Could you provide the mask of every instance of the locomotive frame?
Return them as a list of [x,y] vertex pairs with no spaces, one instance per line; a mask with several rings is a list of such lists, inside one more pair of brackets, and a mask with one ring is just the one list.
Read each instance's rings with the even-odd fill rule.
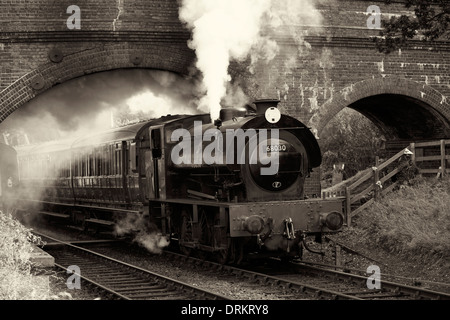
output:
[[[300,257],[307,236],[339,231],[343,223],[343,199],[303,199],[303,186],[306,175],[321,162],[320,150],[312,133],[299,121],[283,114],[277,124],[270,123],[263,118],[267,106],[260,112],[243,114],[240,110],[229,110],[227,115],[213,125],[209,114],[195,115],[172,115],[111,130],[79,139],[18,148],[22,200],[42,204],[41,212],[66,219],[85,228],[92,226],[113,226],[114,222],[128,215],[145,216],[147,221],[146,230],[155,230],[177,242],[184,253],[201,252],[213,253],[220,262],[232,261],[239,262],[252,253]],[[285,176],[296,174],[291,186],[282,192],[261,188],[250,175],[251,167],[244,165],[175,165],[169,155],[176,142],[170,140],[171,134],[175,129],[184,128],[193,132],[192,124],[196,121],[204,122],[203,131],[215,127],[223,132],[228,128],[278,129],[287,131],[300,142],[288,142],[302,145],[302,152],[296,147],[290,147],[300,162],[295,172],[286,171]],[[292,162],[292,155],[286,154],[288,162]]]

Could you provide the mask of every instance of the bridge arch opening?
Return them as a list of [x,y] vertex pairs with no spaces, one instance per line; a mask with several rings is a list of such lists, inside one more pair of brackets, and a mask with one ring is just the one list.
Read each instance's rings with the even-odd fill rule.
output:
[[439,139],[450,136],[450,122],[429,104],[413,97],[397,94],[379,94],[360,99],[350,104],[348,107],[359,112],[372,121],[385,135],[388,140],[406,140],[411,141]]
[[29,101],[43,94],[50,89],[74,79],[93,74],[121,69],[152,69],[163,70],[186,76],[190,74],[190,70],[196,54],[187,47],[185,42],[181,43],[170,44],[166,43],[154,43],[150,47],[132,43],[115,43],[72,52],[60,51],[58,61],[49,56],[52,50],[49,51],[48,61],[39,65],[25,74],[4,89],[0,91],[0,123],[11,114]]
[[355,83],[341,90],[323,104],[318,111],[309,119],[309,125],[321,136],[323,130],[330,120],[334,118],[343,108],[351,108],[365,115],[384,131],[390,140],[415,140],[433,140],[450,137],[450,106],[448,98],[432,87],[428,85],[407,79],[393,76],[389,77],[368,79]]
[[343,174],[343,178],[350,177],[362,170],[375,165],[377,155],[381,159],[388,158],[412,142],[437,140],[450,137],[450,120],[429,103],[415,97],[404,94],[392,93],[380,93],[360,98],[350,102],[345,107],[335,110],[331,116],[324,114],[322,118],[331,117],[327,123],[323,122],[319,134],[319,142],[323,155],[323,161],[321,169],[323,179],[326,183],[322,182],[324,188],[333,185],[332,177],[344,164],[344,168],[340,170]]

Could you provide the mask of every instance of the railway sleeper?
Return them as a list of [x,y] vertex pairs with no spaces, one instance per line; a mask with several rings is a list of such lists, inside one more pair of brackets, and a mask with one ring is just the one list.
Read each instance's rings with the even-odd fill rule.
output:
[[401,293],[389,292],[384,292],[386,293],[382,293],[374,294],[368,293],[367,295],[361,294],[363,295],[355,295],[358,297],[364,299],[384,298],[397,297],[401,297],[405,296],[405,295]]
[[174,297],[178,297],[181,293],[174,290],[170,291],[168,291],[152,293],[136,294],[130,294],[129,297],[134,299],[137,298],[148,298],[163,297],[167,297],[169,296]]
[[166,291],[168,290],[166,286],[142,286],[138,287],[126,288],[119,289],[115,289],[115,291],[125,294],[127,292],[131,293],[136,292],[144,291],[146,293],[155,292],[159,292]]
[[157,286],[160,284],[157,282],[145,282],[147,283],[141,282],[137,282],[133,283],[130,283],[118,284],[113,287],[118,289],[123,288],[136,288],[144,286],[150,286],[152,287]]
[[139,279],[135,277],[131,276],[127,276],[129,277],[111,278],[106,278],[95,277],[95,280],[104,283],[112,284],[115,283],[123,284],[121,283],[128,283],[132,282],[137,283],[142,283],[146,280]]
[[[109,285],[114,288],[118,288],[129,287],[133,285],[137,286],[142,285],[147,285],[150,283],[145,283],[139,280],[134,280],[136,281],[132,281],[124,282],[124,281],[108,284]],[[149,284],[152,285],[152,283]]]

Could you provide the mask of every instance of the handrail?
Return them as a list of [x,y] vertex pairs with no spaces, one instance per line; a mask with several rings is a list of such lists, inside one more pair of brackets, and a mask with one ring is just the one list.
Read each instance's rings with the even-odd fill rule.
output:
[[[432,161],[440,161],[440,167],[435,169],[423,168],[418,170],[422,174],[434,173],[441,177],[450,173],[450,154],[447,154],[450,149],[450,140],[441,140],[437,141],[412,143],[381,164],[376,164],[371,170],[364,174],[355,181],[355,177],[347,180],[352,182],[350,185],[343,184],[342,189],[338,189],[331,191],[323,191],[323,199],[328,195],[335,195],[345,196],[346,206],[345,204],[347,219],[347,225],[350,226],[352,217],[356,216],[360,212],[369,206],[380,197],[385,195],[395,189],[400,184],[393,178],[404,170],[408,166],[408,162],[403,161],[394,163],[404,155],[410,155],[412,161],[415,165]],[[440,147],[440,154],[424,155],[417,156],[418,149],[425,149],[430,147],[434,148],[436,153],[436,147]],[[365,203],[359,203],[364,199]]]
[[445,145],[450,144],[450,140],[440,140],[438,141],[425,142],[421,142],[415,143],[416,148],[417,147],[425,147],[434,146],[438,146],[444,141]]
[[374,172],[370,171],[369,172],[355,182],[347,188],[349,188],[351,190],[355,189],[356,187],[360,185],[371,177],[372,177],[373,173]]
[[401,157],[404,156],[406,151],[410,151],[409,150],[408,148],[404,148],[395,155],[386,161],[381,164],[376,168],[379,170],[381,170],[385,168],[392,163],[397,160]]

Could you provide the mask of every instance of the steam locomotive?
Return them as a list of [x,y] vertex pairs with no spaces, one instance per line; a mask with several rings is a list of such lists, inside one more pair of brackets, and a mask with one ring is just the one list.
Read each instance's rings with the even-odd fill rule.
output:
[[280,113],[277,100],[259,100],[254,103],[253,108],[241,109],[222,109],[218,120],[211,124],[210,114],[190,115],[169,115],[81,138],[18,148],[18,157],[22,199],[41,204],[41,212],[53,215],[84,227],[99,226],[112,226],[125,217],[135,215],[144,218],[149,232],[156,230],[176,244],[185,254],[200,253],[212,254],[222,263],[229,261],[239,262],[248,257],[264,255],[290,257],[300,257],[307,236],[339,231],[343,224],[343,200],[305,199],[304,190],[305,179],[321,162],[320,148],[314,136],[303,123],[294,118]]

